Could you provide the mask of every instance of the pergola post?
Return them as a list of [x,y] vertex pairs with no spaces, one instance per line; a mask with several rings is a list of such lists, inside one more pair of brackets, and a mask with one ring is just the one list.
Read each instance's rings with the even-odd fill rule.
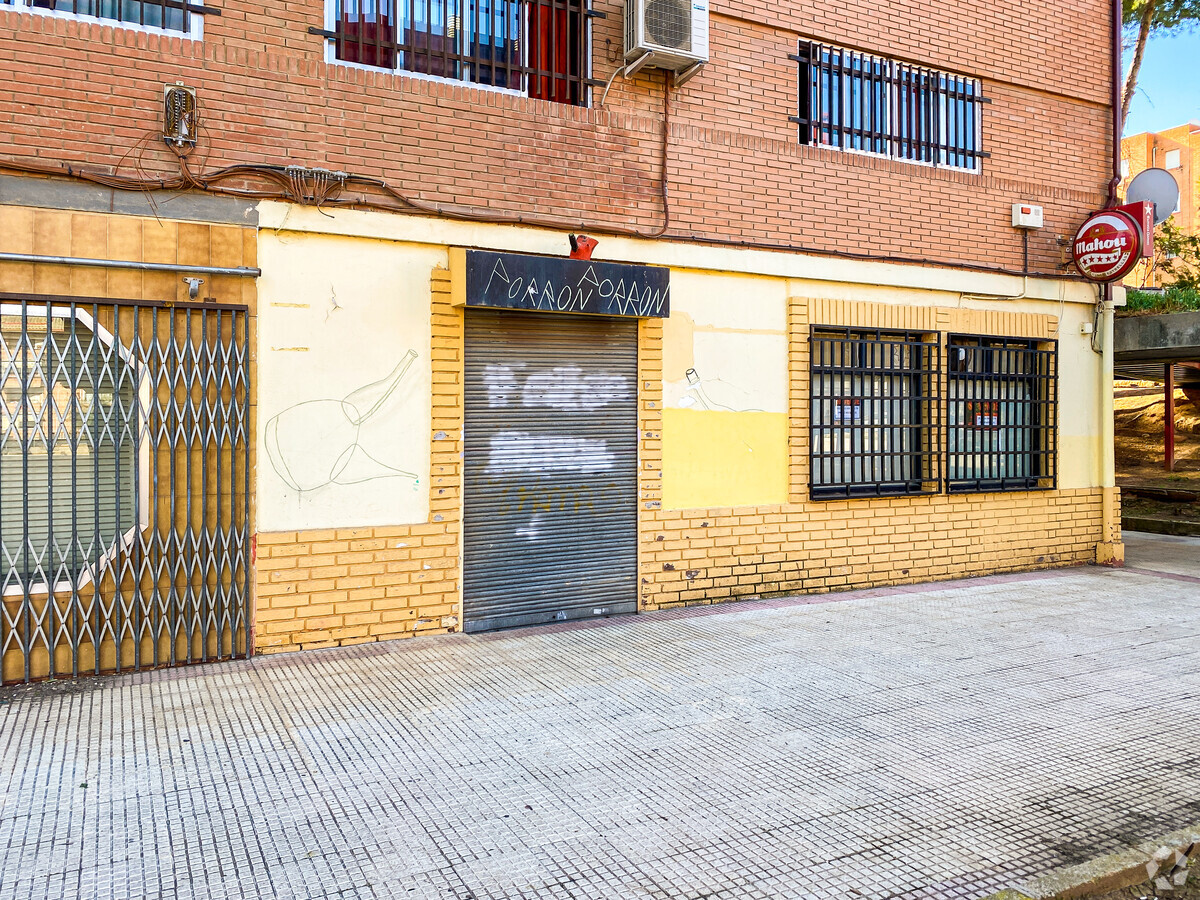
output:
[[1175,390],[1173,364],[1169,362],[1165,364],[1164,399],[1164,468],[1168,471],[1173,471],[1175,463],[1175,417],[1174,400]]

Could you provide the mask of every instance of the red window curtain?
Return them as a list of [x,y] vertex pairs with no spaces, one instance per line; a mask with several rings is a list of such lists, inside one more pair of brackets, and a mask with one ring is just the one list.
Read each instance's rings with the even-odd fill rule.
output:
[[580,44],[579,5],[575,0],[530,0],[528,17],[529,50],[528,67],[530,71],[529,95],[535,98],[570,104],[579,103],[579,79],[582,51]]
[[339,5],[340,13],[337,30],[336,54],[339,60],[386,68],[395,68],[395,22],[393,0],[345,0]]

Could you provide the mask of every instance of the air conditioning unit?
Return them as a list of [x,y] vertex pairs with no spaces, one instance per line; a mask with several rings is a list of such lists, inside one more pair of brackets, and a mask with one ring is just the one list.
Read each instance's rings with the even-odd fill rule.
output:
[[625,75],[629,77],[648,65],[676,72],[675,85],[681,84],[697,72],[709,58],[709,0],[626,0],[625,15]]

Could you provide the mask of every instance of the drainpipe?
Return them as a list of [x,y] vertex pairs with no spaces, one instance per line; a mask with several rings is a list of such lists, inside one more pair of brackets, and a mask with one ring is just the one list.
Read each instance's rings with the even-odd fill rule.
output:
[[1101,338],[1102,342],[1101,435],[1102,490],[1103,540],[1109,547],[1098,550],[1098,561],[1119,565],[1123,562],[1123,549],[1117,536],[1119,526],[1118,507],[1118,493],[1115,485],[1114,384],[1113,376],[1114,360],[1114,320],[1113,289],[1111,285],[1105,284],[1102,290]]
[[1117,192],[1121,181],[1120,150],[1122,127],[1122,80],[1121,46],[1123,11],[1122,0],[1112,0],[1111,19],[1111,105],[1112,109],[1111,126],[1111,157],[1112,165],[1108,194],[1107,207],[1117,206]]
[[[1115,485],[1114,384],[1113,374],[1114,360],[1114,288],[1112,284],[1103,284],[1099,300],[1101,307],[1100,325],[1102,346],[1101,419],[1102,509],[1103,523],[1102,544],[1097,547],[1097,562],[1112,565],[1124,565],[1124,544],[1119,540],[1118,493]],[[1111,0],[1111,161],[1112,165],[1106,207],[1115,207],[1118,202],[1118,188],[1121,182],[1120,147],[1122,126],[1121,115],[1121,48],[1122,0]]]

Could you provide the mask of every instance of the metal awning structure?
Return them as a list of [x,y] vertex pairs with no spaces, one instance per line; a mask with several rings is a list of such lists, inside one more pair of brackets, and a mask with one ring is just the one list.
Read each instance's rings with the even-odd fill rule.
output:
[[1174,469],[1174,420],[1175,388],[1182,388],[1191,397],[1192,390],[1200,394],[1200,312],[1119,317],[1114,324],[1114,378],[1152,381],[1164,384],[1165,419],[1164,444],[1164,465],[1167,470]]

